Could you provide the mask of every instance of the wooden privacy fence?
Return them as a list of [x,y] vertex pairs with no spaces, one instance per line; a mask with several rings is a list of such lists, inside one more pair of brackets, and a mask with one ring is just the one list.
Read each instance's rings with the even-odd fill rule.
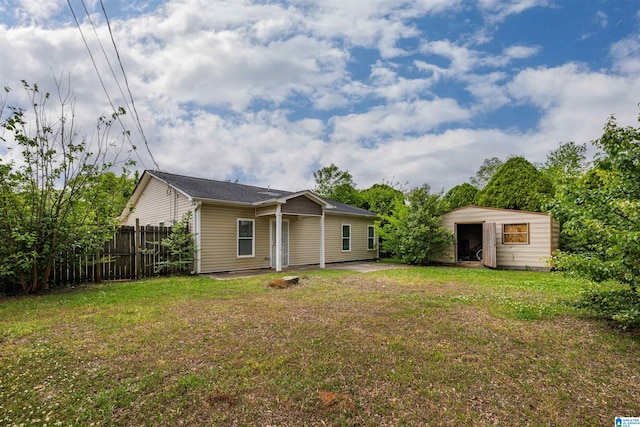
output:
[[53,281],[56,286],[64,284],[75,284],[108,280],[126,280],[163,275],[155,269],[157,262],[167,261],[167,247],[157,244],[170,235],[172,227],[142,226],[135,226],[121,226],[112,239],[104,243],[102,250],[91,257],[79,258],[70,252],[66,260],[62,260],[56,264]]

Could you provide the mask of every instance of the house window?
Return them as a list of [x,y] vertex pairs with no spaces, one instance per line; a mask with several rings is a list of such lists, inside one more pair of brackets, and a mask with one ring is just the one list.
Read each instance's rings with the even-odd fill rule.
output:
[[368,235],[367,246],[368,250],[374,250],[375,248],[375,230],[374,226],[370,225],[368,227]]
[[254,257],[255,242],[254,225],[255,221],[251,219],[238,219],[237,228],[238,243],[237,244],[237,257]]
[[351,228],[350,224],[343,224],[342,227],[342,251],[345,252],[351,251]]
[[529,244],[529,223],[521,223],[519,224],[503,224],[503,244]]

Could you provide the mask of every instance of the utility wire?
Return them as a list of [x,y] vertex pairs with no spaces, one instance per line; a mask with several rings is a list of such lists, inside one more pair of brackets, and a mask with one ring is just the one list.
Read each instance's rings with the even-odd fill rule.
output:
[[[113,110],[117,111],[110,97],[100,73],[90,48],[82,30],[79,21],[71,4],[70,0],[66,0],[80,33],[86,48],[89,54],[92,63],[96,72],[102,87]],[[130,136],[128,132],[126,132],[126,128],[119,115],[117,115],[117,118],[120,123],[129,142],[133,150],[145,169],[147,168],[142,159],[137,151],[135,146],[131,140]]]
[[116,83],[125,103],[128,111],[129,109],[129,105],[127,101],[127,98],[124,93],[110,61],[98,34],[85,3],[83,0],[81,0],[84,9],[87,16],[88,20],[92,27],[94,33],[99,44],[103,54]]
[[[107,25],[110,36],[122,74],[124,78],[126,87],[128,92],[137,125],[148,153],[156,168],[156,171],[160,169],[150,150],[146,136],[144,133],[131,91],[127,77],[113,34],[109,19],[102,0],[100,2]],[[120,88],[119,83],[118,86]]]
[[84,9],[101,49],[118,88],[128,110],[134,112],[134,122],[141,136],[147,151],[157,170],[160,169],[153,155],[150,150],[146,136],[143,131],[141,123],[128,82],[124,68],[115,42],[107,13],[102,0],[101,0],[101,4],[111,38],[112,43],[114,47],[120,68],[122,72],[131,102],[131,109],[130,107],[125,94],[120,83],[98,34],[84,0],[80,0]]

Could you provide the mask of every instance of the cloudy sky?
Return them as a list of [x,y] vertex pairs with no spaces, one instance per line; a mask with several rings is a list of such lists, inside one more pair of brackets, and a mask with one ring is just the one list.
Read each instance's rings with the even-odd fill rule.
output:
[[[428,182],[435,191],[469,181],[485,158],[519,155],[538,163],[561,142],[587,143],[601,135],[606,118],[615,113],[620,124],[637,126],[640,98],[640,0],[255,0],[102,0],[150,151],[162,171],[296,190],[314,187],[313,171],[332,163],[351,172],[360,189],[378,182],[403,182],[408,189]],[[112,110],[98,77],[98,72],[114,105],[132,108],[117,86],[127,91],[99,0],[0,0],[0,85],[12,87],[11,100],[23,79],[53,89],[53,76],[71,76],[79,122],[90,132],[96,117]],[[156,169],[130,113],[123,123],[131,132],[139,169]],[[82,34],[96,63],[94,67]]]

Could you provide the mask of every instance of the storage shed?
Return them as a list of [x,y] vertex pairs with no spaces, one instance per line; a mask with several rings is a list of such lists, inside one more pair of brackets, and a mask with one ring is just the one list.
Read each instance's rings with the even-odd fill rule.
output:
[[446,254],[435,261],[442,263],[458,265],[460,264],[475,263],[494,268],[549,270],[547,260],[559,246],[559,224],[549,215],[544,213],[473,206],[468,206],[445,213],[442,218],[442,225],[455,234],[455,244],[447,249]]

